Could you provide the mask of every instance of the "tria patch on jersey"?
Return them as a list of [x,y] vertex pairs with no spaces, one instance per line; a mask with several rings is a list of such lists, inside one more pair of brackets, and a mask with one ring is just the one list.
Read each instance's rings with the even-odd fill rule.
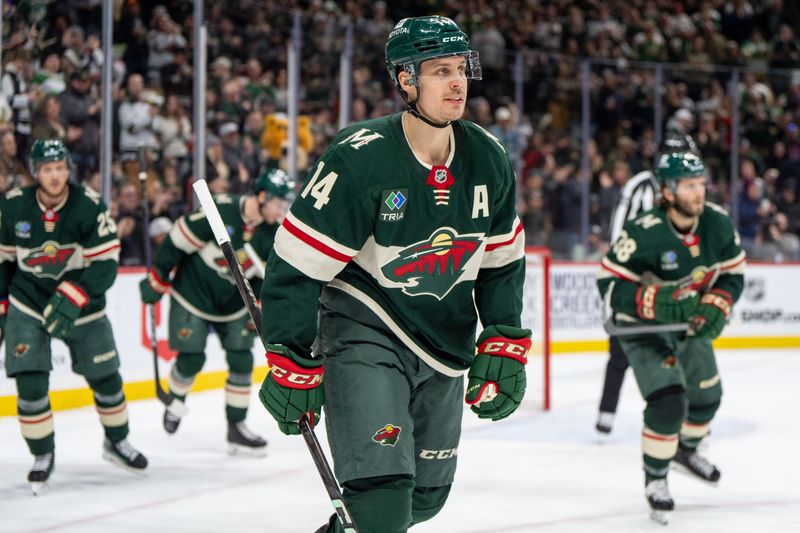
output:
[[449,188],[455,183],[455,179],[449,170],[446,165],[434,165],[431,169],[425,183],[433,188],[434,201],[435,205],[448,205],[450,194]]
[[665,271],[678,269],[678,257],[676,252],[672,250],[668,250],[661,255],[661,269]]
[[15,233],[18,238],[31,238],[31,223],[28,221],[18,221],[15,226]]
[[387,424],[373,434],[372,440],[382,446],[395,446],[399,438],[402,429],[400,426],[396,426],[392,424]]
[[379,215],[379,219],[384,222],[395,222],[403,220],[406,207],[408,203],[408,189],[400,189],[398,190],[384,190],[381,194],[381,201]]
[[39,277],[46,277],[54,279],[58,279],[67,266],[71,257],[75,254],[77,248],[77,244],[61,245],[54,241],[47,241],[40,247],[32,249],[27,256],[22,261],[33,273]]
[[428,239],[414,244],[398,252],[396,257],[381,267],[381,271],[386,278],[402,286],[402,291],[410,296],[431,295],[440,300],[458,283],[464,272],[467,263],[479,248],[481,243],[481,234],[460,235],[451,228],[439,228]]

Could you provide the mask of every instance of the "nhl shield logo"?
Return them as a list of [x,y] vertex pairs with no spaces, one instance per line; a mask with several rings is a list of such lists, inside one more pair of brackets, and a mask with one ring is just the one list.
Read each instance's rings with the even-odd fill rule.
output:
[[434,181],[438,184],[444,184],[447,180],[447,171],[444,169],[440,168],[435,170]]
[[401,285],[404,293],[411,296],[432,295],[441,301],[460,280],[466,269],[466,265],[480,247],[483,234],[460,235],[451,228],[439,228],[427,240],[413,244],[398,252],[396,257],[381,267],[381,271],[389,280]]

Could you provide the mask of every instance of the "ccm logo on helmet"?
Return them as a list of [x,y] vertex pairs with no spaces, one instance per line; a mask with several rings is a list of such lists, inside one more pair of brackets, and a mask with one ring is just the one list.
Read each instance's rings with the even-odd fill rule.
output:
[[443,43],[460,41],[464,41],[465,40],[465,36],[461,35],[463,36],[458,36],[446,37],[442,39]]

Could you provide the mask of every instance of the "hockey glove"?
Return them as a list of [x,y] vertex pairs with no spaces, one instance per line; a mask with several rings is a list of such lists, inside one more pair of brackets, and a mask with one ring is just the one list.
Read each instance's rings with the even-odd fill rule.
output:
[[704,338],[711,339],[715,339],[720,335],[731,312],[733,301],[731,294],[721,289],[712,289],[701,297],[699,304],[689,318],[690,328],[688,335],[694,338],[700,339]]
[[497,325],[486,327],[477,340],[477,354],[469,370],[465,401],[480,418],[490,418],[495,421],[505,418],[515,411],[524,397],[526,386],[525,366],[531,345],[531,330],[508,326]]
[[259,393],[259,398],[267,410],[278,423],[279,429],[286,435],[301,433],[297,422],[307,413],[312,427],[319,421],[321,408],[325,400],[322,384],[324,371],[321,360],[316,361],[297,356],[294,352],[282,345],[266,344],[267,350],[266,355],[270,369],[262,384]]
[[698,294],[694,289],[681,287],[675,284],[667,284],[659,286],[653,285],[640,287],[636,293],[636,309],[638,317],[644,320],[653,321],[661,323],[675,323],[686,322],[698,304]]
[[49,300],[43,312],[45,329],[51,336],[64,339],[74,328],[75,322],[82,310],[89,302],[89,298],[82,288],[72,282],[64,281],[57,286],[56,292]]
[[142,280],[139,284],[141,299],[145,304],[153,304],[158,302],[163,294],[167,292],[171,286],[169,282],[164,280],[168,279],[168,276],[160,274],[155,268],[151,268],[146,278]]
[[0,297],[0,330],[4,330],[7,316],[8,312],[9,304],[7,297]]

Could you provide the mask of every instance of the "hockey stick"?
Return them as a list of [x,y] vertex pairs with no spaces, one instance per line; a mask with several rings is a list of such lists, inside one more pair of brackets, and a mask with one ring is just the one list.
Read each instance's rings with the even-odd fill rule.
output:
[[[153,356],[155,389],[158,400],[162,402],[170,412],[177,416],[184,416],[188,410],[183,402],[177,400],[162,388],[160,381],[156,332],[155,304],[148,304],[150,324],[150,345]],[[146,191],[146,183],[147,175],[145,147],[140,147],[138,151],[139,176],[143,214],[143,235],[146,271],[148,277],[152,267],[152,247],[149,232],[150,217]]]
[[607,320],[603,325],[605,331],[611,336],[621,336],[641,334],[653,334],[679,332],[687,332],[690,328],[690,324],[686,323],[663,324],[653,325],[645,325],[619,326],[612,323],[611,320]]
[[[198,180],[193,185],[194,190],[204,211],[215,238],[222,251],[228,267],[234,279],[237,288],[246,306],[260,338],[261,334],[261,310],[257,304],[257,300],[239,262],[222,219],[209,191],[205,180]],[[297,422],[302,434],[342,527],[346,533],[359,533],[352,519],[336,480],[317,438],[306,415]]]

